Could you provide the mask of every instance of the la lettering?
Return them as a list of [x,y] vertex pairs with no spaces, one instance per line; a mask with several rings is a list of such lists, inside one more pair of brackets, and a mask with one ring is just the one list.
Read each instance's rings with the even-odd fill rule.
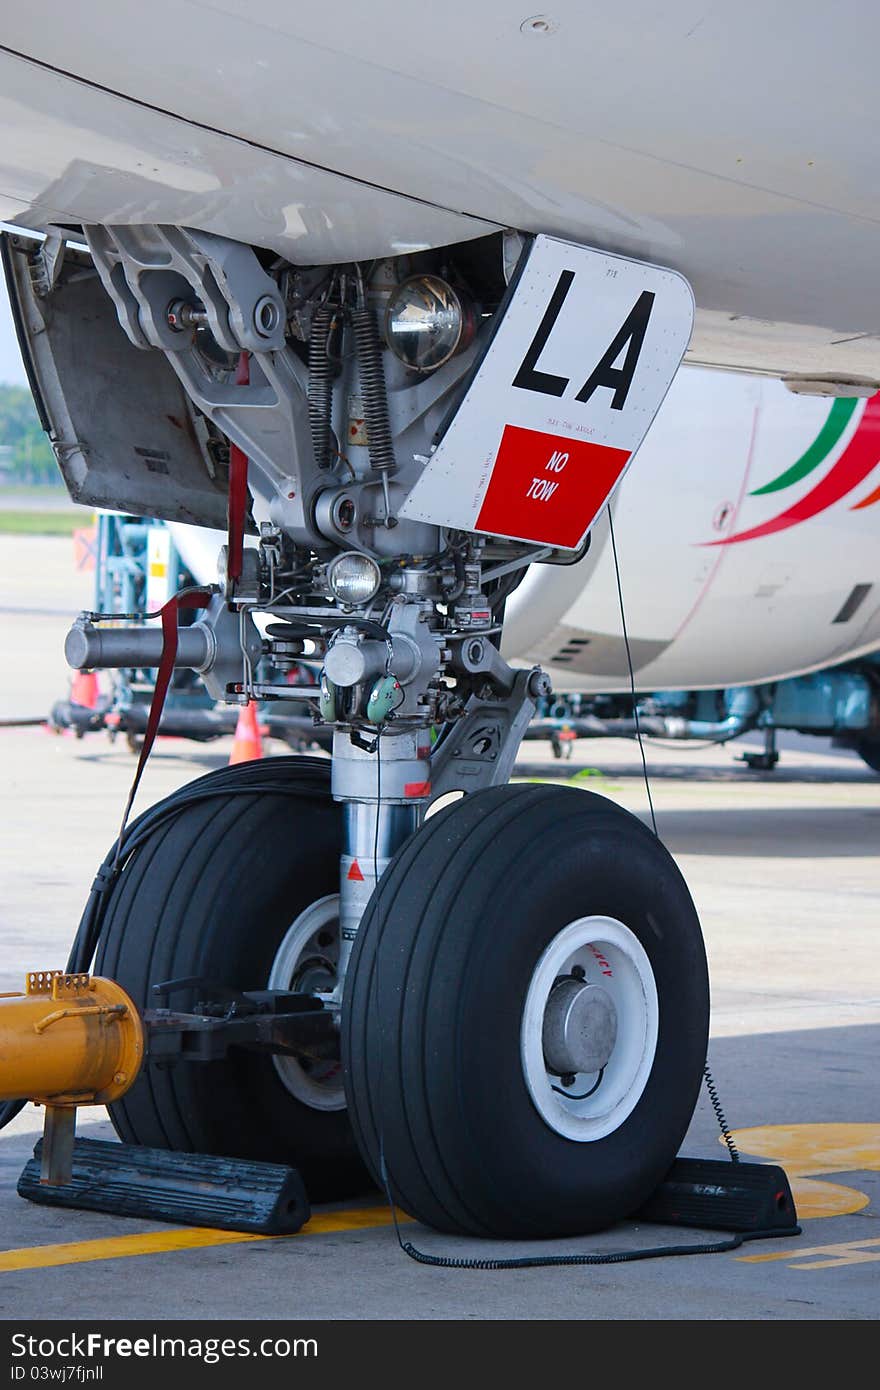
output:
[[[622,325],[574,398],[581,403],[586,403],[600,386],[612,391],[611,409],[623,410],[643,345],[655,297],[653,292],[643,290]],[[570,378],[539,371],[537,364],[555,325],[575,277],[574,271],[563,270],[560,276],[542,320],[513,380],[514,387],[561,398],[570,384]],[[625,348],[625,358],[620,368],[613,366]]]

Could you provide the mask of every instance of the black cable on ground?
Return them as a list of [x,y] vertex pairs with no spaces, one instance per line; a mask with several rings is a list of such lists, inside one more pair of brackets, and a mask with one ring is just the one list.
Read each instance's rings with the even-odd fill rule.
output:
[[401,1251],[415,1262],[436,1268],[460,1270],[494,1271],[561,1266],[601,1266],[641,1261],[654,1258],[723,1253],[735,1250],[748,1241],[794,1236],[801,1233],[800,1225],[790,1228],[766,1228],[762,1230],[738,1233],[728,1238],[691,1244],[649,1247],[626,1251],[582,1253],[555,1255],[500,1257],[458,1257],[432,1254],[419,1249],[412,1242],[403,1240],[396,1208],[391,1193],[382,1140],[380,1133],[380,1175],[384,1192],[390,1209],[396,1238]]
[[728,1239],[685,1245],[671,1245],[616,1252],[498,1258],[469,1258],[432,1255],[419,1250],[409,1242],[403,1242],[398,1228],[398,1240],[404,1253],[418,1263],[441,1268],[464,1270],[504,1270],[540,1267],[609,1265],[640,1261],[654,1258],[721,1253],[735,1250],[747,1241],[798,1234],[801,1228],[779,1228],[738,1234]]

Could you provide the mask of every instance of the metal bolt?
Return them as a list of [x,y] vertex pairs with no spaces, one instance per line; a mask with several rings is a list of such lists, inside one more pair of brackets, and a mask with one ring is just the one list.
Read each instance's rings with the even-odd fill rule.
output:
[[180,299],[175,299],[169,303],[166,313],[166,318],[169,326],[173,331],[179,332],[199,327],[207,323],[208,319],[207,312],[196,304]]

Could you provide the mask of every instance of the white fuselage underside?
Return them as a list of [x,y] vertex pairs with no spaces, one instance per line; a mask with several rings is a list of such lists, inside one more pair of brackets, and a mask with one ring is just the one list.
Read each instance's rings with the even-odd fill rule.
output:
[[128,0],[95,0],[86,7],[34,0],[5,13],[0,53],[0,218],[38,227],[51,222],[164,222],[202,228],[276,250],[299,264],[361,259],[472,238],[499,227],[546,232],[677,269],[693,284],[699,313],[688,360],[783,375],[880,381],[880,292],[876,264],[880,195],[876,175],[878,10],[860,0],[837,7],[833,24],[817,0],[768,7],[759,0],[707,10],[688,1],[628,0],[606,9],[565,0],[534,22],[509,0],[449,1],[440,15],[393,0],[310,8],[272,0],[155,0],[147,9]]

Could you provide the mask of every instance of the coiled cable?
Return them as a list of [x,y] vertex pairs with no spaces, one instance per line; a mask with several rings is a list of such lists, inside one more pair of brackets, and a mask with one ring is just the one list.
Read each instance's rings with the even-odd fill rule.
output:
[[726,1118],[708,1062],[704,1065],[704,1076],[707,1090],[722,1136],[730,1154],[732,1163],[740,1163],[740,1156],[735,1141],[727,1123]]

